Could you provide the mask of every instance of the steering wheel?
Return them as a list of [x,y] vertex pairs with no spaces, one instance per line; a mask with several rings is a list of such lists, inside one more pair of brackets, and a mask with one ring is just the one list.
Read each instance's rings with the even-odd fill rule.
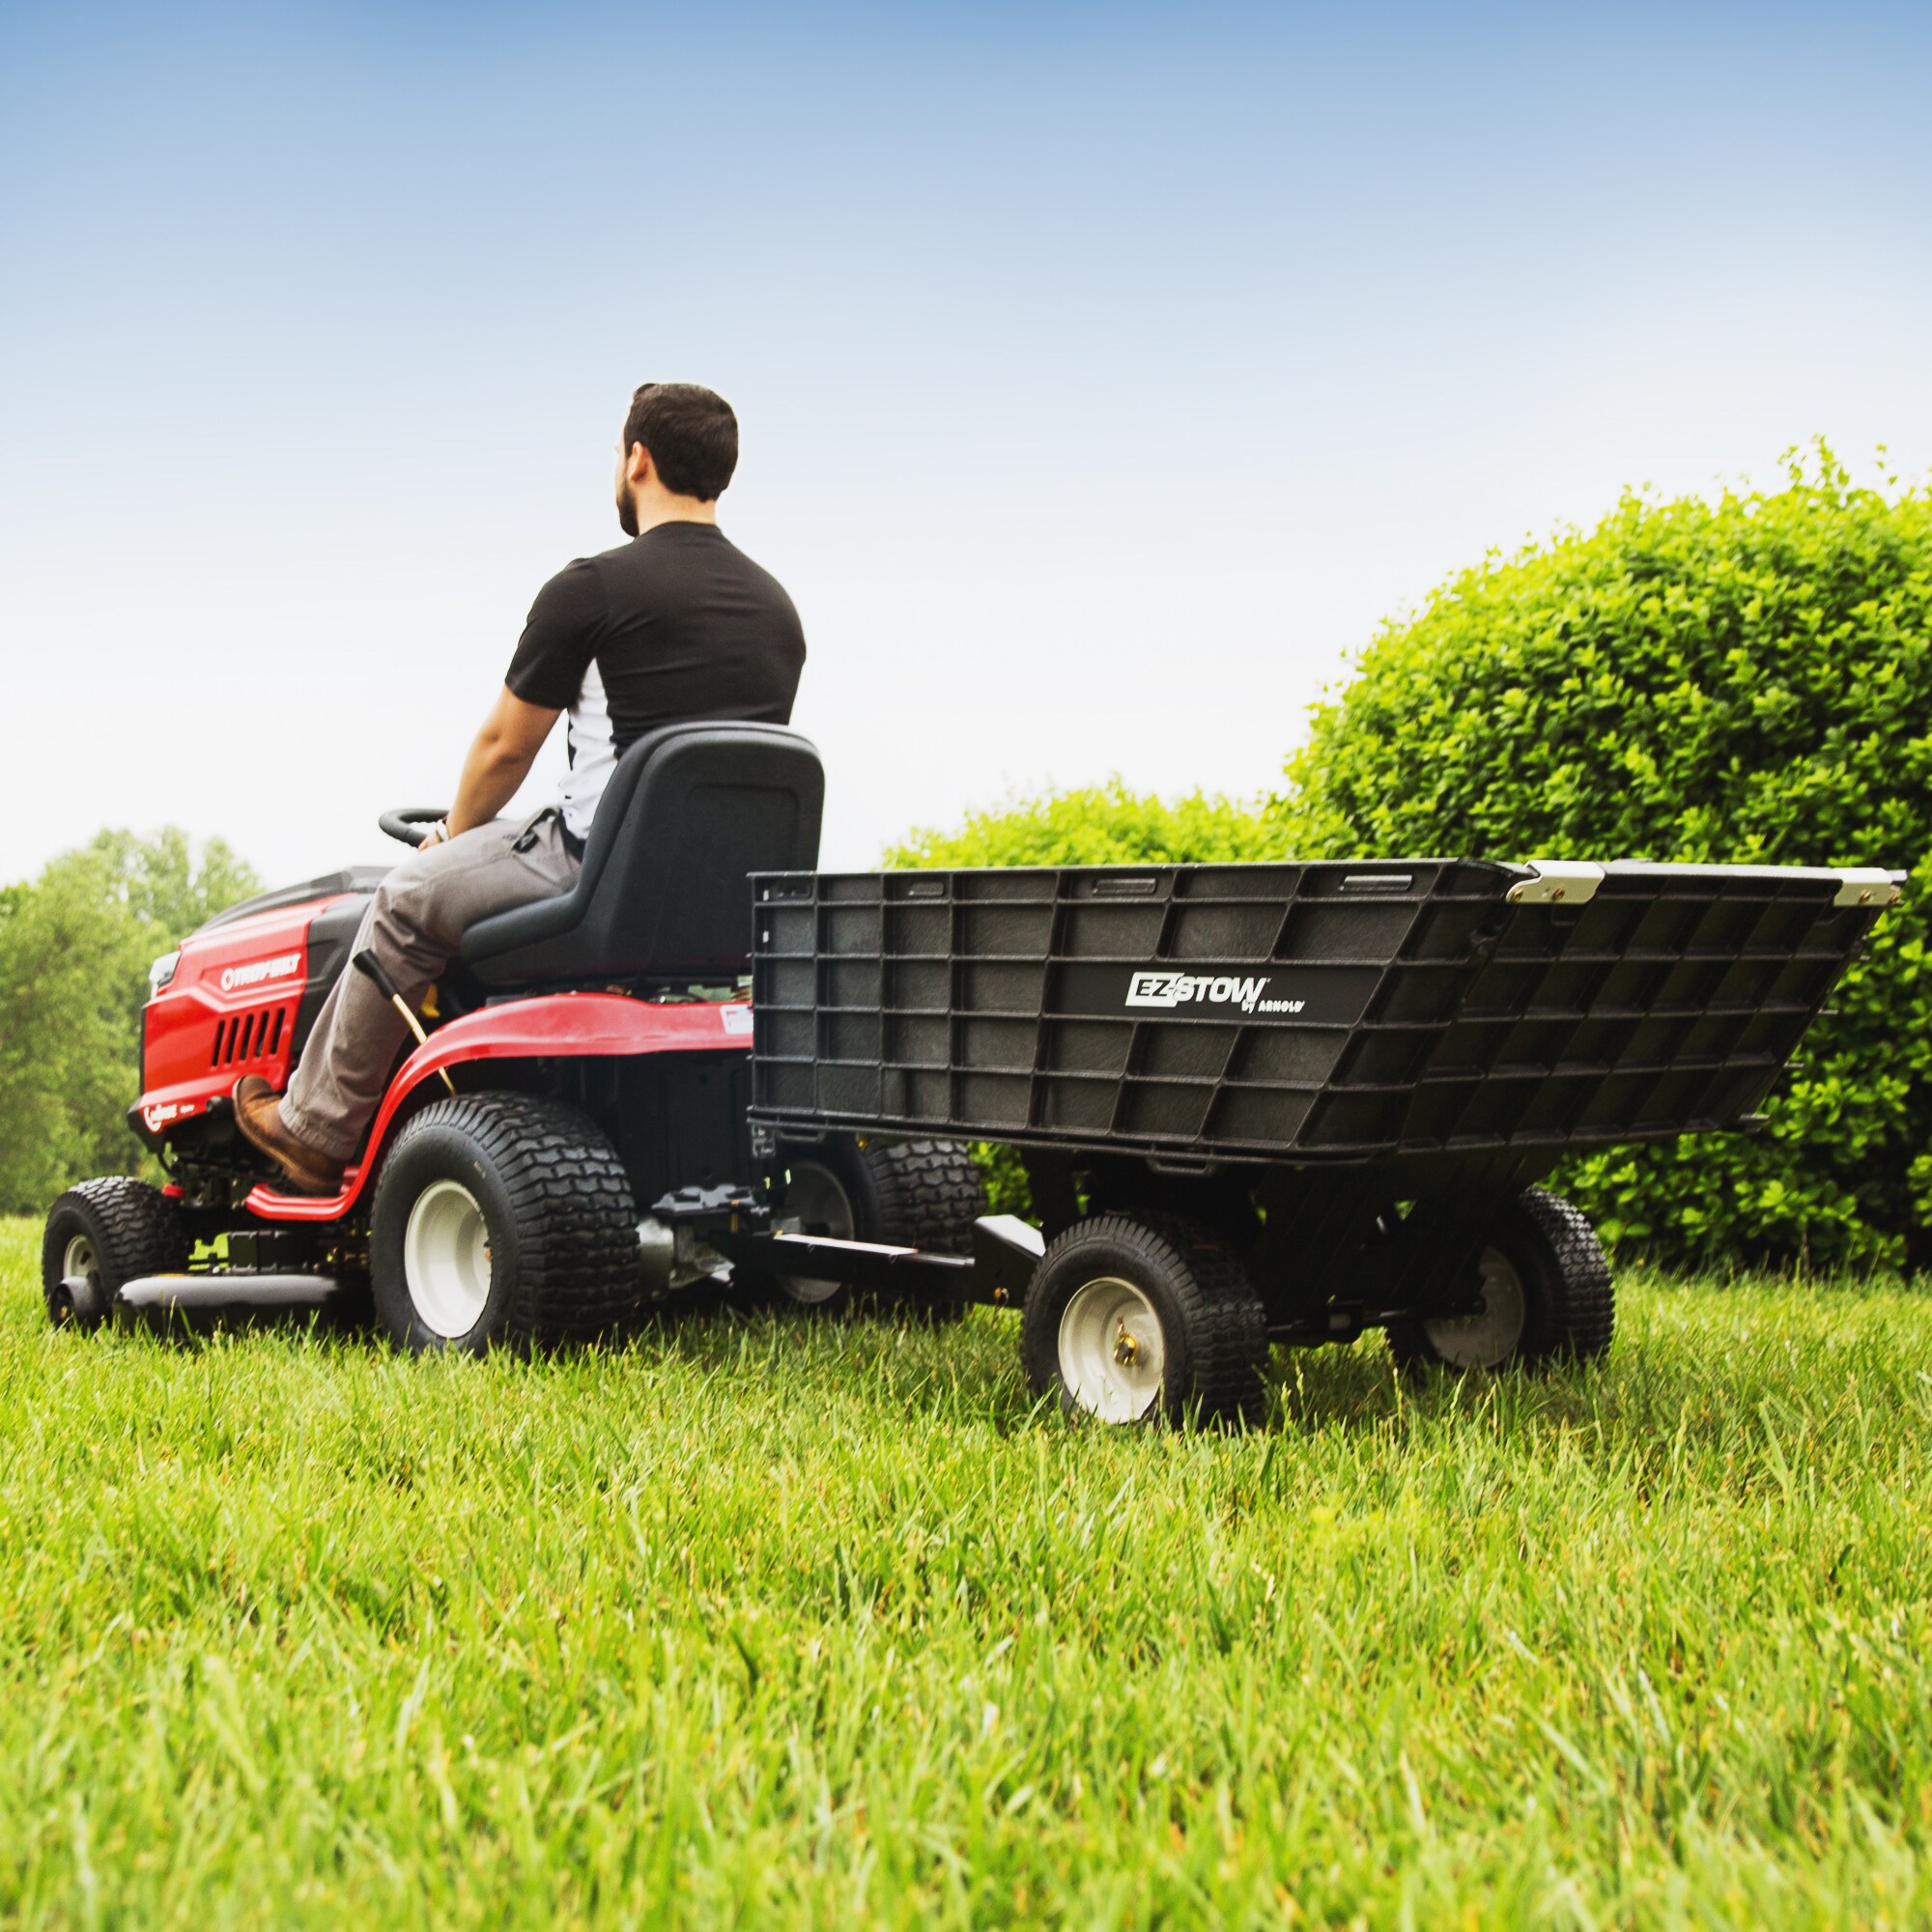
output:
[[447,808],[405,808],[386,810],[381,813],[378,821],[380,829],[389,837],[412,848],[419,847],[424,836],[432,825],[446,816]]

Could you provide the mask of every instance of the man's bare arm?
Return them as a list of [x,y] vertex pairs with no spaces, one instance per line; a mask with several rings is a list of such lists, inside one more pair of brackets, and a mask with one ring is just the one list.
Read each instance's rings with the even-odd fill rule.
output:
[[515,794],[561,711],[529,704],[503,688],[466,756],[455,803],[445,821],[449,838],[494,819]]

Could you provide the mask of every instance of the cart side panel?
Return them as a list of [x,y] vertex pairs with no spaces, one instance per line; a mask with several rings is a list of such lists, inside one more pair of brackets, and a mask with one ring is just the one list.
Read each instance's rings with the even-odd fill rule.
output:
[[838,1127],[1101,1149],[1183,1159],[1350,1160],[1559,1148],[1735,1125],[1759,1106],[1877,915],[1875,905],[1837,905],[1839,875],[1793,868],[1611,867],[1586,902],[1516,902],[1528,868],[1432,858],[1396,862],[765,875],[756,882],[754,1118],[782,1131]]

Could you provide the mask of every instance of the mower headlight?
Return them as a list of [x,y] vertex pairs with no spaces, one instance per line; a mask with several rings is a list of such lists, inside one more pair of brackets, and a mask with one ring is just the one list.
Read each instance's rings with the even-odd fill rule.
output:
[[179,951],[172,951],[156,958],[149,969],[150,997],[152,998],[172,980],[177,971],[180,955]]

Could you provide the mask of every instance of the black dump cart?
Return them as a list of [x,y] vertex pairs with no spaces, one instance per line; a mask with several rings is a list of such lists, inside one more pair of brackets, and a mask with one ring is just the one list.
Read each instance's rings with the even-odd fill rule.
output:
[[[1613,1289],[1602,1249],[1582,1214],[1535,1183],[1576,1150],[1701,1132],[1747,1130],[1879,914],[1898,897],[1900,875],[1880,870],[1428,861],[766,874],[754,879],[753,1151],[777,1178],[780,1234],[718,1236],[741,1271],[788,1267],[795,1282],[886,1281],[952,1307],[966,1298],[1023,1307],[1022,1352],[1035,1388],[1106,1419],[1252,1412],[1269,1342],[1343,1342],[1380,1325],[1400,1360],[1465,1369],[1603,1352],[1612,1339]],[[996,1217],[979,1223],[971,1258],[851,1242],[812,1208],[826,1147],[995,1142],[1020,1151],[1040,1231]]]

